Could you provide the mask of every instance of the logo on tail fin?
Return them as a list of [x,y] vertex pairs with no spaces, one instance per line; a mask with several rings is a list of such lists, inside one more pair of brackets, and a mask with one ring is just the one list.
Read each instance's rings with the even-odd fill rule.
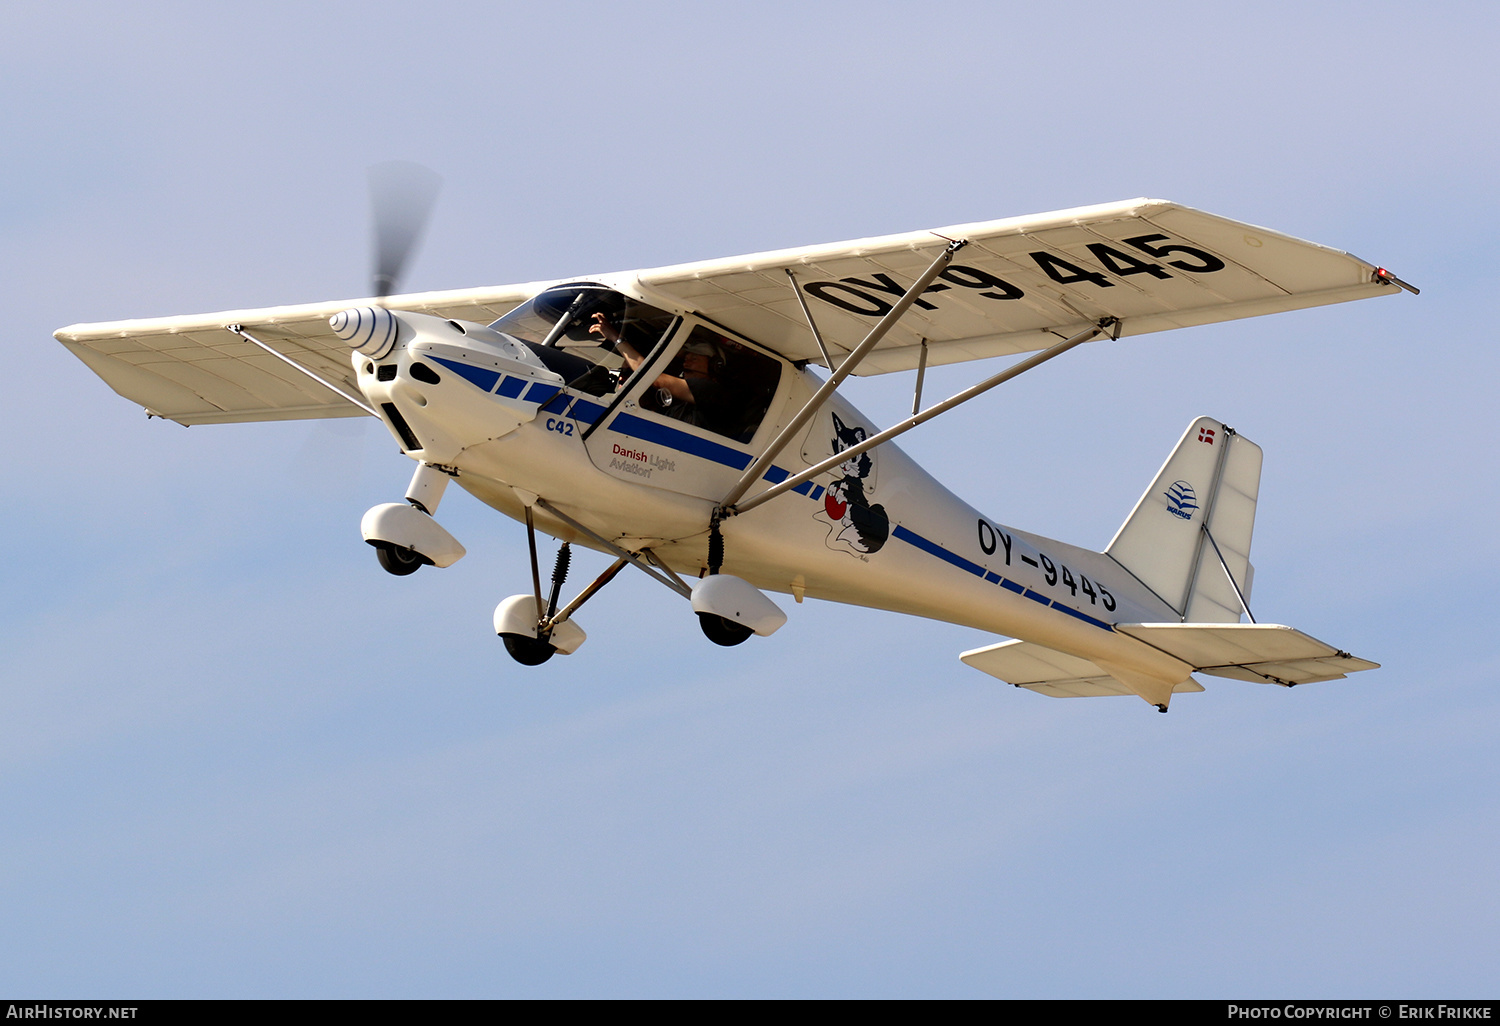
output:
[[1196,493],[1189,483],[1180,480],[1175,482],[1163,493],[1168,502],[1167,511],[1178,518],[1189,521],[1193,517],[1193,512],[1199,508],[1196,499]]

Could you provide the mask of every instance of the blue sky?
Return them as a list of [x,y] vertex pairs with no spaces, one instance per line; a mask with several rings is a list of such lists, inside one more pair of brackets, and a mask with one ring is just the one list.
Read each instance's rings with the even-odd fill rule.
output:
[[[1500,902],[1497,866],[1496,474],[1489,445],[1495,383],[1497,12],[1481,3],[1394,4],[1352,4],[634,4],[266,4],[223,10],[182,3],[13,5],[0,14],[0,305],[8,325],[0,609],[0,991],[55,996],[1493,996]],[[956,660],[986,638],[968,629],[808,601],[776,637],[717,650],[666,590],[623,576],[585,612],[588,645],[533,671],[512,664],[488,626],[494,603],[527,587],[523,529],[455,491],[442,517],[471,553],[450,570],[389,578],[356,533],[364,509],[400,496],[411,470],[378,424],[348,421],[185,428],[142,417],[49,337],[68,323],[359,296],[367,281],[366,165],[399,157],[440,170],[446,187],[409,287],[450,288],[618,270],[1152,195],[1309,238],[1387,265],[1424,293],[1086,347],[907,437],[902,444],[961,495],[1000,521],[1097,548],[1105,544],[1190,419],[1221,417],[1266,449],[1255,549],[1255,611],[1385,664],[1382,670],[1292,692],[1214,679],[1160,717],[1138,700],[1053,701],[1004,687]],[[855,382],[852,400],[887,423],[909,402],[909,375]],[[928,394],[973,380],[963,367],[934,371]]]

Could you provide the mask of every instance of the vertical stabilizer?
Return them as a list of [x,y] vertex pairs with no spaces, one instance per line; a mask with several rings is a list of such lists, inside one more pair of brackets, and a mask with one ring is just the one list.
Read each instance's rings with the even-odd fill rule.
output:
[[1238,623],[1244,606],[1236,590],[1248,601],[1252,574],[1249,557],[1262,461],[1261,448],[1210,417],[1195,420],[1105,551],[1173,608],[1185,622]]

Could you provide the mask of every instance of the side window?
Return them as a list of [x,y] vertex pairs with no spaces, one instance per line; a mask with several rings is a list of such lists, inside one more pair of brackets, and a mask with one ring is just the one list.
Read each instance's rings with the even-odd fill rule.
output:
[[782,363],[701,324],[692,332],[653,384],[641,395],[642,408],[691,424],[742,443],[749,442],[762,421],[776,393],[782,370]]

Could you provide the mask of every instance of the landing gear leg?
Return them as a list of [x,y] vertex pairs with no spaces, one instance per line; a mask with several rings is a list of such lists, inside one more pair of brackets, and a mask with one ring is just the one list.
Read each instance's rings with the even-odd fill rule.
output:
[[[727,618],[710,612],[698,612],[698,617],[701,629],[706,637],[716,645],[731,647],[743,643],[754,633],[752,629]],[[721,531],[719,510],[715,510],[710,522],[708,550],[708,575],[719,575],[724,559],[724,543]]]
[[543,608],[541,592],[537,548],[532,508],[528,504],[525,508],[528,547],[530,559],[530,564],[533,581],[536,609],[539,617]]
[[[617,557],[617,562],[562,611],[553,615],[557,599],[556,586],[543,623],[554,623],[554,630],[569,624],[572,612],[628,563],[692,602],[694,611],[700,614],[700,627],[715,644],[730,646],[740,644],[753,633],[771,634],[785,622],[785,614],[745,580],[720,573],[724,560],[724,542],[717,510],[711,521],[709,544],[709,575],[691,587],[647,548],[631,553],[538,497],[535,504]],[[497,622],[519,623],[521,596],[506,600],[507,612],[497,611]],[[539,576],[532,543],[535,602],[528,609],[543,609]]]
[[520,664],[530,666],[540,665],[550,659],[559,650],[551,643],[554,619],[561,591],[567,576],[571,559],[570,544],[564,541],[558,552],[552,576],[550,597],[546,605],[542,605],[539,570],[535,542],[534,524],[529,506],[526,510],[528,534],[535,598],[536,621],[532,625],[533,635],[514,632],[499,632],[508,652]]

